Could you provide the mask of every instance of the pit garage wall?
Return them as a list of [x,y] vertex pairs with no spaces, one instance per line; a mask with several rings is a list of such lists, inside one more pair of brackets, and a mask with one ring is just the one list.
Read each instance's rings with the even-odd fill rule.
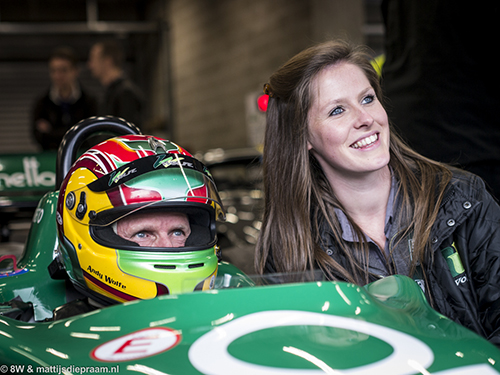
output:
[[249,94],[258,93],[273,71],[293,55],[311,44],[334,37],[345,37],[357,43],[363,43],[362,25],[364,20],[362,0],[185,0],[170,0],[166,12],[170,28],[173,119],[174,123],[172,138],[192,152],[218,147],[229,148],[252,146],[247,127],[245,101]]

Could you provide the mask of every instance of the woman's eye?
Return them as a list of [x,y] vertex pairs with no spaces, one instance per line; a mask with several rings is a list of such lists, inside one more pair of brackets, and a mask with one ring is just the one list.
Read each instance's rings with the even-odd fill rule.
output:
[[375,100],[375,96],[373,95],[366,95],[368,96],[364,97],[362,102],[363,104],[367,104],[371,103]]
[[344,109],[343,108],[339,106],[339,107],[334,108],[330,113],[329,115],[332,116],[338,115],[344,112]]

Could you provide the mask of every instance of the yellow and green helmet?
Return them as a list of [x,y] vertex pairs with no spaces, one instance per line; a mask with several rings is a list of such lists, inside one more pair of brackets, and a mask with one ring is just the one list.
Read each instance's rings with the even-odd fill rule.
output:
[[[57,206],[57,220],[59,243],[59,256],[69,278],[77,290],[101,302],[110,303],[153,298],[159,295],[181,293],[212,288],[217,273],[218,257],[216,230],[216,220],[224,220],[224,210],[213,179],[206,167],[183,148],[169,141],[152,136],[128,135],[109,139],[89,149],[74,163],[61,185]],[[126,216],[138,213],[170,212],[187,214],[191,231],[184,247],[142,247],[117,235],[115,223]]]

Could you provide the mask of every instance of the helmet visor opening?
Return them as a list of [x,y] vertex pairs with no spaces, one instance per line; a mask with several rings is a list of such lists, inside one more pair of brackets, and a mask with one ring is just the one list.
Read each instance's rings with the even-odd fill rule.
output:
[[[124,213],[124,207],[106,211],[96,215],[94,219],[90,221],[90,233],[96,242],[106,247],[117,248],[125,250],[158,251],[171,251],[175,252],[186,251],[203,250],[212,247],[216,244],[216,228],[214,210],[201,203],[196,203],[178,202],[177,204],[161,202],[154,203],[156,204],[145,205],[141,207],[127,207],[132,210]],[[189,228],[189,234],[182,245],[169,247],[164,247],[141,245],[137,242],[123,237],[118,234],[118,226],[121,219],[136,219],[137,224],[136,228],[143,229],[139,221],[145,218],[157,218],[163,216],[170,215],[169,217],[181,215],[186,218]],[[144,226],[145,230],[149,227]]]

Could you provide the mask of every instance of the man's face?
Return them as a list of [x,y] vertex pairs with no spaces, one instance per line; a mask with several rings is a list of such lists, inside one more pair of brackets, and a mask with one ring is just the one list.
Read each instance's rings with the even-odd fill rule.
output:
[[62,58],[54,58],[49,61],[49,73],[52,84],[58,89],[61,90],[67,89],[73,86],[76,81],[78,77],[78,68],[72,65],[70,61]]
[[189,221],[187,215],[180,213],[166,212],[160,213],[145,213],[133,214],[124,218],[119,220],[117,224],[117,234],[121,237],[145,247],[183,247],[191,232]]
[[93,76],[99,79],[102,75],[104,63],[104,59],[102,56],[102,46],[98,44],[92,47],[89,54],[88,66]]

